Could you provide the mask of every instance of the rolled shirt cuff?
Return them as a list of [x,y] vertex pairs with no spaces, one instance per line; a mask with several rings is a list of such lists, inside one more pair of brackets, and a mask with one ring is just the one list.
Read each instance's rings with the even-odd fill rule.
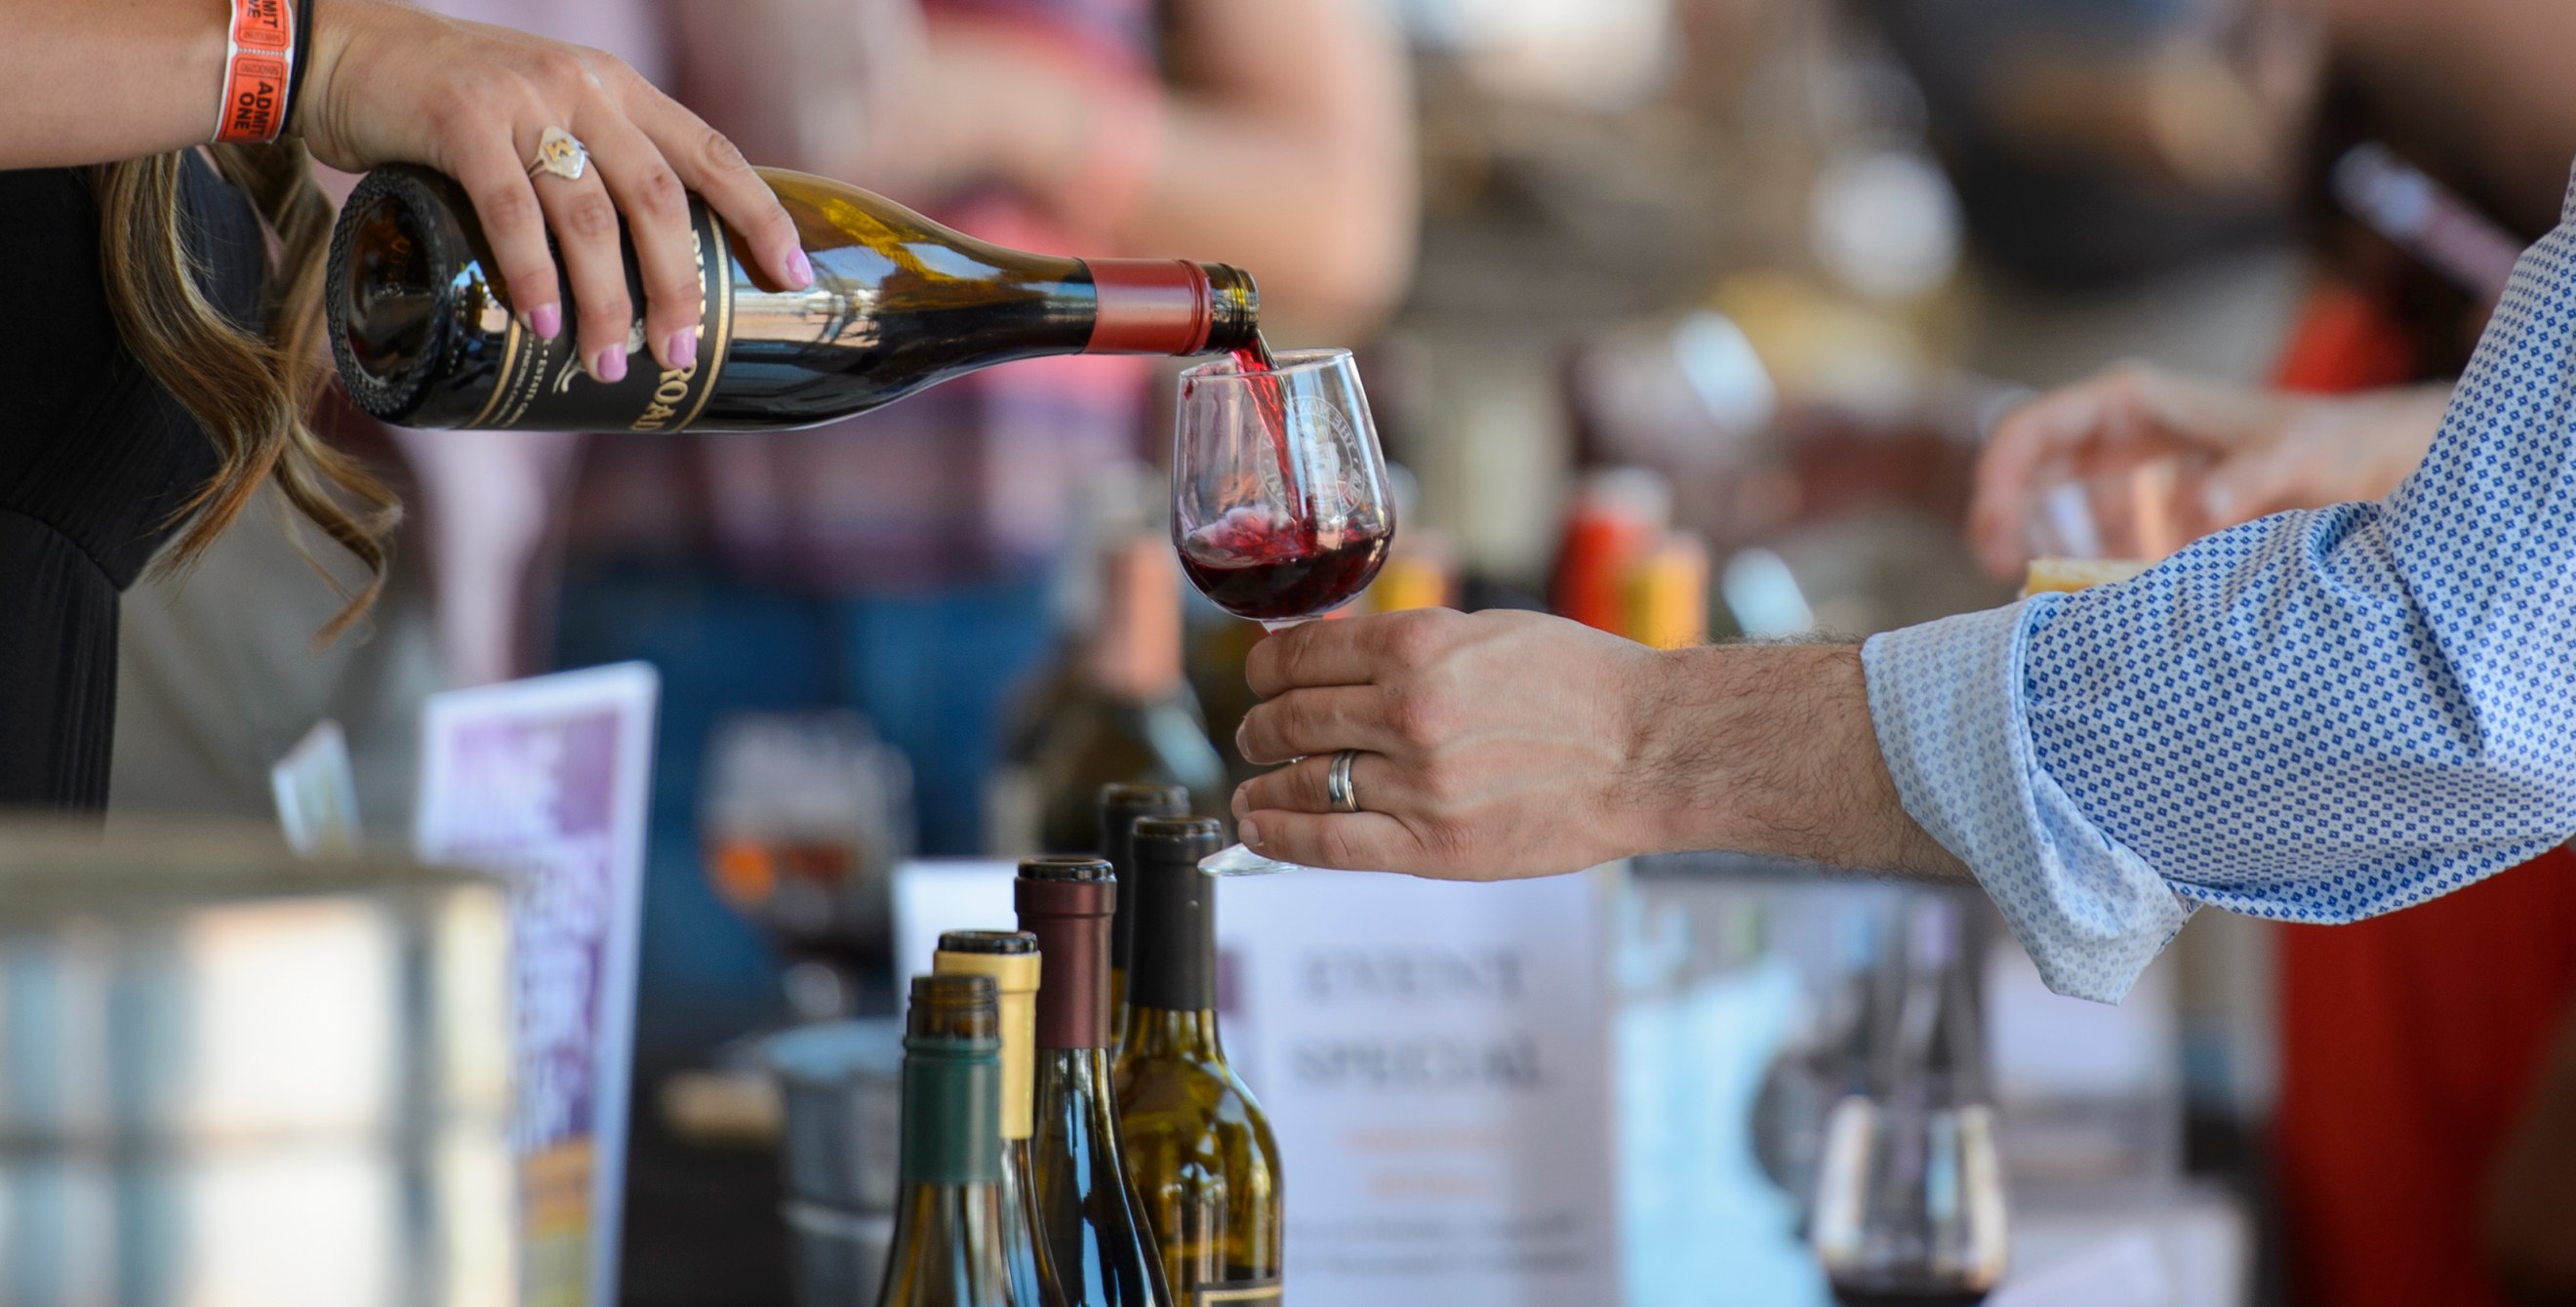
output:
[[2105,835],[2039,764],[2026,717],[2024,656],[2030,631],[2063,596],[2049,593],[2003,608],[1963,615],[1876,636],[1863,646],[1865,677],[1875,733],[1905,809],[1936,841],[1969,866],[2052,991],[2115,1004],[2187,920],[2193,907],[2140,857]]

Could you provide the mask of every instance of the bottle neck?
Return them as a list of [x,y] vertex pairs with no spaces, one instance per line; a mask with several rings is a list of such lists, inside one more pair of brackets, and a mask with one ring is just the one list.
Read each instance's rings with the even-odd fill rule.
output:
[[1249,275],[1228,265],[1164,259],[1084,259],[1094,290],[1096,311],[1086,352],[1100,354],[1191,355],[1232,350],[1248,345],[1257,335],[1258,293]]
[[1202,1064],[1220,1064],[1225,1061],[1220,1039],[1217,1015],[1213,1009],[1189,1010],[1131,1007],[1120,1051],[1120,1059],[1143,1058],[1184,1061]]
[[1105,1049],[1110,1044],[1109,993],[1109,915],[1094,906],[1108,904],[1114,883],[1076,885],[1022,880],[1018,884],[1020,928],[1038,934],[1044,975],[1037,996],[1035,1046],[1043,1062],[1055,1051]]
[[1000,1036],[1000,1135],[1005,1140],[1026,1140],[1032,1134],[1030,1088],[1037,1000],[1042,960],[1040,954],[999,954],[941,950],[934,953],[933,974],[985,975],[997,981]]
[[997,1047],[991,1041],[909,1036],[905,1042],[899,1179],[906,1186],[995,1186],[1001,1177],[999,1115],[1001,1079]]
[[1127,997],[1131,1008],[1176,1011],[1212,1011],[1216,1006],[1214,880],[1186,862],[1170,863],[1149,860],[1141,862],[1137,870],[1138,896],[1135,905],[1135,937],[1129,971]]

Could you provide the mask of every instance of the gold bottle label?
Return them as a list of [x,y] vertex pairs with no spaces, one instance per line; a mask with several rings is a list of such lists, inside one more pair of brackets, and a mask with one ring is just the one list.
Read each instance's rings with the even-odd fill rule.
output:
[[628,268],[629,293],[637,311],[628,339],[629,372],[615,383],[597,381],[582,365],[572,325],[549,342],[512,320],[507,329],[499,372],[488,401],[468,427],[531,430],[671,432],[685,430],[701,414],[723,371],[729,351],[733,301],[732,266],[724,224],[699,198],[691,197],[692,242],[700,267],[701,305],[698,357],[688,368],[662,369],[645,342],[642,312],[645,300],[636,269]]
[[1256,1281],[1236,1281],[1219,1284],[1201,1284],[1192,1288],[1189,1298],[1190,1307],[1227,1307],[1231,1305],[1252,1304],[1275,1307],[1284,1302],[1282,1281],[1276,1276]]

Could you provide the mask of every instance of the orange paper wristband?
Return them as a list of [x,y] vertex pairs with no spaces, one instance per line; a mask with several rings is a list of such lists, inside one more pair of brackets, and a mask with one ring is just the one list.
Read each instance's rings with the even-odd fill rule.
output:
[[262,143],[275,140],[284,127],[295,48],[295,11],[291,0],[228,0],[233,15],[229,26],[226,66],[215,143]]

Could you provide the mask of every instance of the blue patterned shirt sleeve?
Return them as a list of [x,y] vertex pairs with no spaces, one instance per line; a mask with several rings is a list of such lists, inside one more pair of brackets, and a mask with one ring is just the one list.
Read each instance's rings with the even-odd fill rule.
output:
[[1974,871],[2056,991],[2115,1002],[2200,903],[2287,922],[2341,923],[2417,904],[2542,853],[2576,826],[2576,344],[2576,186],[2561,227],[2525,255],[2421,467],[2384,501],[2276,515],[2204,538],[2134,580],[1880,635],[1864,649],[1872,716],[1906,810]]

